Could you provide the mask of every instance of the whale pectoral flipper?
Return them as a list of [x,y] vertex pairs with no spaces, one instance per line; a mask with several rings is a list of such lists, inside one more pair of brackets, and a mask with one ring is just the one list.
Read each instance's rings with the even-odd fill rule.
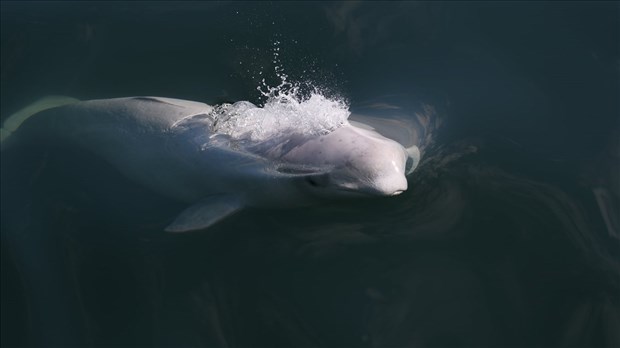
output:
[[51,95],[40,99],[24,108],[9,116],[4,122],[0,131],[0,143],[2,143],[14,132],[19,128],[22,123],[32,116],[44,110],[69,104],[73,104],[79,102],[79,100],[74,98],[63,96],[55,96]]
[[419,149],[417,146],[414,145],[406,149],[406,151],[408,156],[406,172],[405,174],[408,175],[412,173],[416,168],[418,165],[420,161],[420,157],[421,157]]
[[206,198],[191,206],[185,210],[169,225],[164,230],[168,232],[188,232],[206,229],[212,225],[242,209],[244,205],[242,200],[239,196],[230,194],[218,194]]

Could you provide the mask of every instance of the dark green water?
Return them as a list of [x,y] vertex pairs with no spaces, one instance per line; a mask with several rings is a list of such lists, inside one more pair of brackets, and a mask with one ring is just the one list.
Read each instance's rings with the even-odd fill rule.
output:
[[[348,100],[354,112],[369,104],[388,103],[399,107],[400,115],[417,121],[416,113],[428,117],[429,123],[416,122],[424,161],[409,179],[409,190],[397,197],[286,211],[247,210],[205,232],[185,235],[167,235],[161,230],[182,207],[133,184],[96,159],[51,145],[33,152],[2,152],[2,346],[42,345],[123,346],[355,347],[536,346],[620,346],[620,214],[620,50],[618,2],[449,2],[445,3],[381,2],[264,2],[173,2],[106,3],[1,2],[1,119],[46,95],[68,95],[82,100],[141,95],[153,95],[216,103],[241,100],[260,101],[256,88],[263,77],[272,85],[278,82],[273,61],[274,42],[279,41],[281,67],[295,81],[309,80]],[[8,164],[31,155],[30,165],[17,172]]]

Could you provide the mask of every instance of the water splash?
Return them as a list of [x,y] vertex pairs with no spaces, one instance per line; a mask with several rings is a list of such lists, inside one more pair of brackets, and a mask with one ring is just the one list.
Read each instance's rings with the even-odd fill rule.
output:
[[247,101],[242,101],[232,104],[223,104],[214,109],[211,116],[215,118],[214,127],[214,132],[228,135],[235,139],[242,140],[263,141],[275,135],[285,132],[291,132],[309,135],[326,134],[345,124],[349,115],[348,108],[341,101],[329,99],[320,94],[313,94],[307,99],[298,99],[293,95],[284,93],[276,98],[270,98],[262,108]]
[[257,89],[266,100],[262,107],[247,101],[242,101],[231,104],[223,104],[214,108],[210,115],[213,119],[213,132],[228,135],[237,140],[249,140],[255,142],[263,141],[280,134],[287,133],[294,133],[306,135],[315,135],[326,134],[346,124],[350,113],[348,105],[344,99],[335,97],[327,97],[325,92],[311,83],[305,83],[291,82],[281,65],[279,58],[280,52],[280,41],[274,41],[273,54],[274,72],[281,82],[276,86],[270,86],[263,77]]

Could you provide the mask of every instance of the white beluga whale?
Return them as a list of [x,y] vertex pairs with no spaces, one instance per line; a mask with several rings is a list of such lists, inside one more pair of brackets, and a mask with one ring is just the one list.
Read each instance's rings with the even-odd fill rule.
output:
[[126,98],[80,101],[69,98],[47,98],[28,107],[7,120],[2,131],[3,151],[13,139],[30,142],[47,139],[82,148],[108,162],[126,177],[160,194],[190,205],[165,228],[171,232],[202,230],[246,207],[281,208],[316,204],[328,199],[342,199],[369,196],[395,196],[407,190],[406,174],[410,173],[418,163],[420,154],[416,146],[408,148],[368,128],[357,127],[343,119],[318,131],[297,130],[294,122],[276,127],[259,118],[262,123],[251,125],[252,115],[270,110],[255,107],[246,101],[240,104],[247,113],[217,114],[220,109],[203,103],[162,97],[130,97]]

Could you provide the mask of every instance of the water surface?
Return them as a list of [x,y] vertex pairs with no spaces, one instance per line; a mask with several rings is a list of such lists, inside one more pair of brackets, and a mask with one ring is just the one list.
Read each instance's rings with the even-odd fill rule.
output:
[[[1,119],[45,95],[67,95],[81,100],[144,95],[172,97],[216,104],[245,100],[259,105],[265,101],[257,86],[278,86],[284,72],[290,81],[309,82],[334,99],[343,100],[357,117],[383,117],[388,124],[409,125],[393,135],[415,142],[422,148],[423,162],[409,179],[409,190],[400,196],[284,211],[247,210],[201,234],[167,235],[161,230],[182,207],[129,182],[107,165],[73,149],[56,148],[20,153],[2,152],[2,345],[57,344],[148,346],[334,347],[475,346],[619,346],[620,240],[618,217],[620,193],[619,23],[617,2],[432,2],[289,2],[283,3],[111,2],[1,2]],[[32,156],[29,166],[17,172],[6,164]],[[8,234],[20,236],[21,249],[6,241]]]

